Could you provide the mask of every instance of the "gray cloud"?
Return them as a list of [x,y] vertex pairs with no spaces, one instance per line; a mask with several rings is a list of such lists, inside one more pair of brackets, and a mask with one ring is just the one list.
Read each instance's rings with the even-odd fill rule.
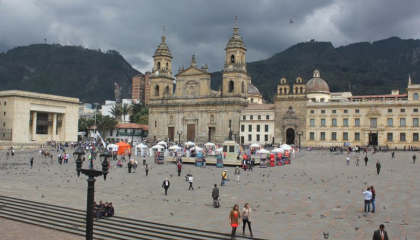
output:
[[[67,41],[90,48],[103,50],[114,49],[121,53],[134,67],[143,72],[151,70],[152,56],[160,41],[163,26],[165,26],[167,41],[173,56],[173,70],[183,65],[189,66],[191,55],[195,53],[199,65],[208,63],[211,72],[219,70],[223,67],[225,45],[232,34],[235,15],[238,15],[240,32],[248,49],[247,60],[254,61],[267,58],[299,42],[315,39],[322,41],[331,41],[336,46],[359,41],[377,40],[393,36],[404,38],[420,38],[420,31],[416,28],[420,23],[420,15],[416,14],[420,6],[419,0],[356,0],[352,1],[340,0],[318,0],[306,1],[286,0],[282,1],[270,0],[255,1],[251,0],[215,0],[209,1],[201,0],[158,0],[154,1],[138,0],[93,0],[89,1],[77,0],[14,0],[4,1],[0,0],[0,52],[18,46],[42,42],[46,38],[49,43],[66,43]],[[288,23],[290,18],[294,20],[293,24]]]

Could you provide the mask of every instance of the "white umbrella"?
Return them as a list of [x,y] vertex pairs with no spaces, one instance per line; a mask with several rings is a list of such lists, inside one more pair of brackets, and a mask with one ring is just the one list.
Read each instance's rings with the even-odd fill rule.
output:
[[161,145],[163,145],[167,146],[167,143],[165,141],[161,141],[156,144]]
[[203,151],[203,148],[198,147],[194,147],[193,149],[198,152],[199,151]]
[[163,149],[164,147],[160,145],[156,145],[151,148],[153,149]]
[[107,147],[107,149],[111,149],[111,151],[118,151],[119,146],[114,144],[109,144]]
[[141,143],[142,144],[137,145],[136,148],[142,148],[140,149],[147,148],[148,148],[148,146]]
[[178,150],[182,148],[176,145],[169,147],[170,150]]
[[193,146],[196,144],[190,141],[188,142],[187,141],[184,145],[189,146]]
[[254,143],[249,146],[253,148],[258,148],[262,146],[256,143]]
[[215,144],[210,142],[207,143],[203,145],[207,147],[208,146],[215,146]]
[[284,153],[285,150],[281,148],[278,148],[274,149],[270,152],[275,153],[280,153],[278,152],[283,153]]
[[256,151],[259,153],[266,154],[270,153],[270,151],[263,149]]
[[219,148],[214,151],[218,152],[223,152],[223,148]]
[[285,144],[284,144],[279,147],[285,150],[289,150],[289,151],[293,148],[289,145]]

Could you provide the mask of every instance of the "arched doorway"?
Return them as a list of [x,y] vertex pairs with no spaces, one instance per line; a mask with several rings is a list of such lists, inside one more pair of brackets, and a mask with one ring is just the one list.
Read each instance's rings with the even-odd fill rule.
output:
[[295,133],[294,129],[290,128],[289,127],[286,131],[286,144],[293,145],[291,144],[295,144]]

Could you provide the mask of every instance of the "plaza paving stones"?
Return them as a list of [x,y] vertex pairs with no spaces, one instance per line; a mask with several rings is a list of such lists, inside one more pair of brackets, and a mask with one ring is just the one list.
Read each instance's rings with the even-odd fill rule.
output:
[[[199,168],[192,165],[185,165],[179,178],[174,163],[160,165],[154,164],[152,158],[148,159],[151,169],[147,178],[142,164],[135,173],[128,174],[126,168],[111,169],[106,182],[101,178],[97,178],[95,200],[113,202],[117,215],[163,223],[229,233],[228,213],[236,202],[242,208],[248,201],[253,209],[252,220],[252,228],[255,236],[270,239],[324,239],[323,232],[328,232],[331,239],[371,239],[374,231],[383,223],[391,239],[420,239],[420,204],[419,177],[420,163],[413,164],[411,158],[414,152],[396,152],[396,159],[391,159],[391,153],[368,154],[369,159],[368,166],[364,165],[362,153],[360,159],[360,166],[355,166],[355,153],[351,154],[351,165],[346,167],[346,155],[332,155],[326,151],[302,151],[290,165],[263,169],[258,167],[251,171],[241,172],[241,182],[235,182],[234,168],[226,167],[230,179],[225,187],[220,187],[220,177],[223,169],[210,166]],[[6,158],[6,151],[0,151],[0,194],[19,198],[82,209],[86,208],[87,181],[85,176],[77,177],[73,158],[68,164],[58,165],[54,152],[54,162],[40,156],[33,149],[22,152],[18,151],[15,157]],[[377,194],[376,212],[363,216],[363,200],[362,189],[374,184]],[[219,185],[221,197],[221,208],[213,209],[211,194],[214,183]],[[190,191],[184,177],[185,173],[194,173],[194,191]],[[161,184],[166,177],[170,179],[171,185],[166,197]],[[375,162],[379,159],[382,165],[381,175],[376,174]],[[29,157],[35,155],[34,169],[29,169]],[[100,169],[100,164],[96,161],[95,168]],[[140,156],[135,156],[136,161],[141,162]],[[242,228],[237,232],[242,235]]]

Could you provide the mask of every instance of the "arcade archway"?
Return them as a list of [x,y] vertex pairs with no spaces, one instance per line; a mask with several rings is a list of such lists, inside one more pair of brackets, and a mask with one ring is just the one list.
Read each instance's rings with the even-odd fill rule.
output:
[[295,144],[295,130],[291,128],[288,128],[286,131],[286,144],[290,144],[289,145]]

